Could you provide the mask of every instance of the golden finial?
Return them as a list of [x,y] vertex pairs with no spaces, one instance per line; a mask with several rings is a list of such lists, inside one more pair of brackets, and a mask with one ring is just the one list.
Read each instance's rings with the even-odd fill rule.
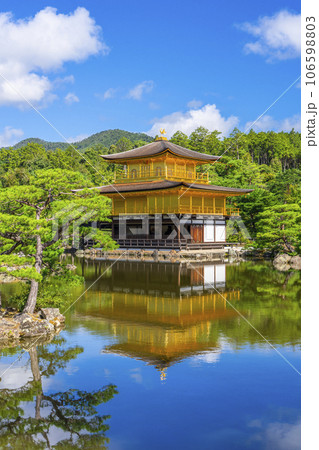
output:
[[163,128],[161,128],[160,131],[161,136],[159,136],[155,139],[158,140],[167,140],[167,139],[164,135],[166,134],[166,130]]

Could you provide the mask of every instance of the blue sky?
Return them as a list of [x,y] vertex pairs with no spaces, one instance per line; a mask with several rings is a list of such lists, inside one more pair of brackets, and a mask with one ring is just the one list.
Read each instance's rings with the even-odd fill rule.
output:
[[[21,94],[28,100],[68,139],[78,139],[103,130],[117,128],[154,134],[164,125],[170,135],[178,129],[188,133],[201,124],[212,130],[219,129],[225,136],[236,126],[244,131],[300,74],[300,38],[299,33],[300,3],[296,1],[251,1],[179,0],[163,1],[129,0],[53,1],[49,3],[42,1],[23,2],[16,0],[2,0],[0,6],[0,73],[10,82],[10,86],[0,77],[0,145],[10,145],[24,138],[37,137],[52,141],[63,140],[22,98]],[[289,130],[292,126],[300,130],[300,84],[298,81],[255,125],[256,130]]]

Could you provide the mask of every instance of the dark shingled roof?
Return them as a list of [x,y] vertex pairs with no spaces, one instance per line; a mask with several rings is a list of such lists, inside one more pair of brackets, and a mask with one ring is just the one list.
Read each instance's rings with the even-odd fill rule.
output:
[[178,187],[185,187],[187,188],[205,190],[215,192],[236,193],[240,194],[244,194],[249,193],[253,191],[252,189],[243,189],[220,186],[200,184],[196,184],[189,183],[182,181],[167,181],[151,182],[135,183],[119,184],[103,186],[100,187],[100,193],[103,194],[119,193],[144,191],[155,190],[168,189]]
[[119,153],[107,155],[101,155],[102,158],[109,161],[115,161],[132,159],[136,159],[146,157],[154,156],[166,151],[168,151],[174,154],[182,157],[205,161],[207,162],[211,161],[215,161],[220,157],[211,155],[204,154],[199,152],[187,149],[180,146],[172,143],[166,140],[159,140],[137,148]]

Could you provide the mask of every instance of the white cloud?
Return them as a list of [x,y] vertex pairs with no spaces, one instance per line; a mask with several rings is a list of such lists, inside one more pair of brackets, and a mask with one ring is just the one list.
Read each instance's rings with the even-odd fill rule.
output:
[[150,102],[149,104],[149,108],[152,110],[155,110],[160,109],[160,105],[154,102]]
[[79,134],[79,135],[72,137],[67,138],[67,142],[69,143],[73,143],[82,141],[82,140],[87,138],[90,136],[87,134]]
[[300,115],[296,115],[286,118],[282,120],[277,120],[272,117],[273,116],[265,115],[255,123],[251,122],[247,122],[244,130],[248,132],[251,127],[257,132],[264,131],[268,131],[272,130],[277,132],[282,131],[290,132],[294,127],[295,131],[301,131],[301,120]]
[[64,100],[67,105],[72,105],[70,104],[76,103],[80,101],[78,97],[78,96],[71,92],[70,92],[65,96]]
[[73,84],[75,80],[73,75],[69,75],[61,78],[60,77],[56,78],[53,82],[56,87],[62,86],[69,83],[72,84]]
[[[0,46],[0,73],[13,85],[15,90],[5,80],[0,79],[0,104],[12,104],[19,105],[24,102],[19,92],[29,101],[37,104],[47,98],[54,86],[54,82],[48,78],[48,73],[62,68],[65,63],[70,61],[77,62],[83,61],[91,55],[95,55],[108,49],[101,40],[101,29],[90,16],[88,11],[84,8],[80,7],[70,14],[58,14],[56,8],[46,7],[33,17],[15,21],[11,13],[0,13],[0,42],[5,42],[5,45]],[[68,81],[73,81],[70,77]]]
[[158,135],[160,128],[165,128],[168,137],[170,137],[178,130],[188,135],[196,129],[197,127],[202,126],[211,131],[218,130],[224,135],[227,135],[232,129],[238,125],[239,121],[238,117],[232,116],[225,119],[215,105],[207,104],[199,109],[191,109],[186,112],[175,112],[162,118],[155,119],[152,128],[146,133],[153,136]]
[[141,83],[132,88],[129,92],[128,97],[129,98],[137,100],[141,100],[144,93],[148,93],[151,92],[154,87],[154,82],[151,80],[147,80],[149,81],[144,81]]
[[116,89],[112,88],[110,88],[106,90],[103,96],[103,99],[109,99],[114,97],[116,92]]
[[262,55],[267,57],[269,61],[276,59],[283,60],[300,56],[301,46],[301,18],[300,14],[295,14],[282,10],[274,15],[261,17],[256,24],[245,22],[238,27],[254,36],[257,40],[247,43],[244,48],[247,53],[253,53]]
[[2,147],[6,147],[11,146],[18,142],[20,140],[24,133],[21,129],[16,129],[9,126],[6,126],[0,136],[0,148]]
[[194,99],[192,100],[187,103],[187,107],[192,109],[196,109],[201,107],[203,103],[204,102]]

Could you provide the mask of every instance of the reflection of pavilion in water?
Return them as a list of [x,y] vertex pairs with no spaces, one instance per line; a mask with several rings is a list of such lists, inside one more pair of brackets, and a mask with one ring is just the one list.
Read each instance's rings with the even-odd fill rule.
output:
[[[227,300],[233,303],[239,300],[239,291],[227,290],[226,283],[227,266],[223,264],[211,264],[192,266],[168,263],[137,263],[121,261],[115,264],[106,278],[102,277],[93,292],[88,291],[86,295],[87,301],[79,304],[76,308],[77,313],[83,313],[100,321],[108,321],[110,333],[115,339],[116,343],[105,348],[104,352],[116,353],[144,360],[162,370],[175,362],[190,356],[207,351],[219,353],[217,321],[237,318],[236,312],[227,304]],[[94,276],[98,275],[99,270],[95,271]]]

